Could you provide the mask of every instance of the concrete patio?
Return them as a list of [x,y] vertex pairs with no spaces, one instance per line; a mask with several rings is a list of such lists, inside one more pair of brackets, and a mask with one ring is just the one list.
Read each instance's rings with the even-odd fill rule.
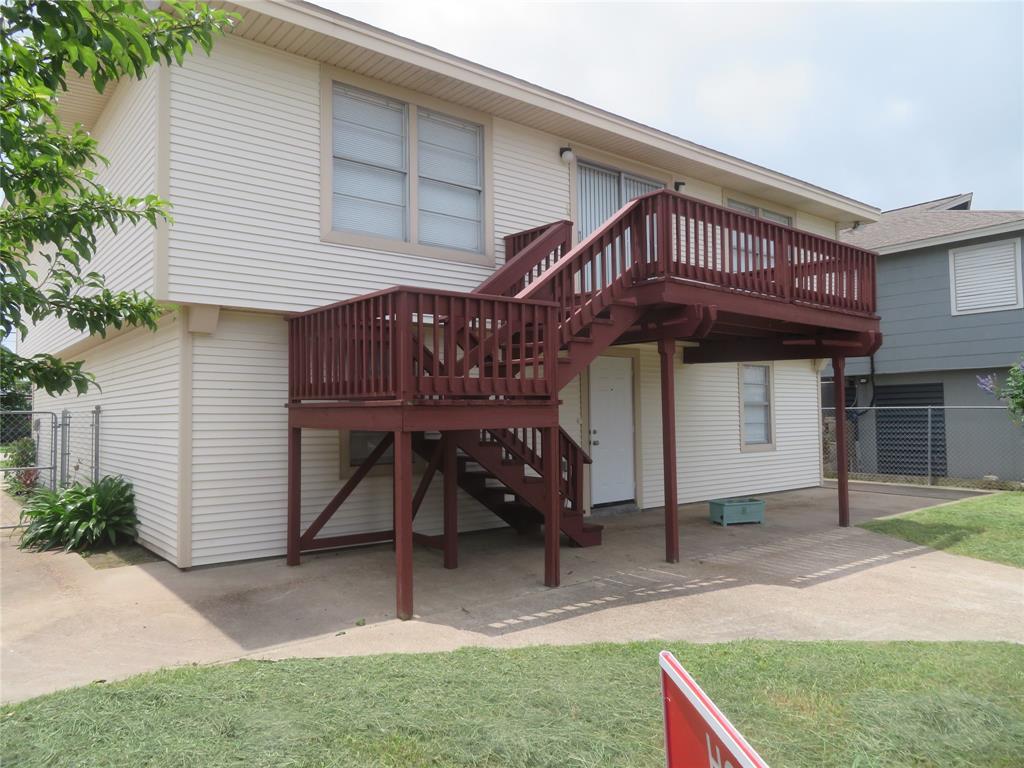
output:
[[[505,646],[665,638],[712,642],[751,637],[808,640],[825,639],[1024,640],[1024,570],[934,551],[860,529],[836,527],[835,489],[814,488],[767,495],[767,524],[719,528],[708,523],[706,503],[681,507],[682,561],[672,566],[663,562],[662,519],[657,511],[607,518],[604,545],[586,549],[563,548],[562,588],[542,587],[543,543],[506,529],[462,536],[459,570],[442,570],[439,551],[415,549],[416,620],[394,620],[393,554],[388,544],[306,557],[299,568],[287,568],[283,558],[180,571],[163,561],[98,570],[76,554],[20,552],[6,530],[2,545],[2,699],[9,702],[69,686],[117,678],[165,666],[223,661],[244,656],[268,658],[443,650],[469,645]],[[851,508],[853,523],[949,501],[957,492],[852,484]]]

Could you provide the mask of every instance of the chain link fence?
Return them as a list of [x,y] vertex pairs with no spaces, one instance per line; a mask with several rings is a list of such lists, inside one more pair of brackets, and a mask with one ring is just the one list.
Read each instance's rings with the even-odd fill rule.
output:
[[98,481],[100,474],[101,417],[100,405],[91,408],[67,409],[60,411],[36,411],[0,410],[0,465],[3,471],[4,489],[14,495],[23,495],[35,488],[45,487],[53,489],[77,482],[87,483]]
[[[1024,428],[1011,422],[1006,408],[1001,406],[850,407],[846,411],[846,436],[849,478],[854,480],[999,490],[1024,490]],[[824,408],[822,418],[824,475],[835,479],[837,465],[835,408]]]

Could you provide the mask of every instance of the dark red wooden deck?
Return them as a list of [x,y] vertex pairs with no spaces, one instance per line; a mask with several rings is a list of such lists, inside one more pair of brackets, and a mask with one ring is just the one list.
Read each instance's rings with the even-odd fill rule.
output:
[[[434,475],[440,470],[445,484],[444,534],[421,542],[444,548],[446,568],[457,563],[456,489],[460,487],[520,531],[542,524],[545,532],[545,584],[558,585],[560,536],[581,547],[600,543],[601,529],[584,519],[582,481],[587,455],[558,425],[558,392],[610,345],[657,341],[662,362],[663,438],[666,470],[675,468],[674,361],[678,340],[699,342],[686,352],[686,363],[832,358],[839,382],[845,357],[872,354],[881,342],[875,296],[875,253],[664,190],[632,200],[583,242],[571,247],[572,222],[561,221],[506,237],[506,263],[471,294],[399,286],[289,317],[289,469],[288,562],[297,565],[302,551],[393,540],[397,554],[398,616],[412,616],[412,522]],[[303,428],[376,430],[387,434],[305,533],[300,522],[301,432]],[[386,449],[394,445],[394,521],[389,530],[321,539],[316,536]],[[666,558],[679,560],[675,471],[666,471]],[[419,453],[428,463],[418,490],[412,492],[412,453]],[[840,525],[848,524],[846,482],[840,477]]]

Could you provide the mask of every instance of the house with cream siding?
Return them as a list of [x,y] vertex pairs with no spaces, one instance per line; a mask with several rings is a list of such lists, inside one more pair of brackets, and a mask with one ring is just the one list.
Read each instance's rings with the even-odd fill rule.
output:
[[102,474],[122,474],[136,486],[140,543],[181,568],[284,555],[295,565],[305,551],[395,540],[399,616],[411,614],[411,546],[442,546],[447,567],[457,562],[457,533],[496,526],[545,528],[545,582],[557,585],[559,540],[584,547],[599,544],[601,510],[666,508],[666,557],[678,559],[677,503],[814,486],[821,482],[819,373],[827,359],[871,353],[881,341],[874,309],[874,254],[836,241],[838,230],[879,217],[870,205],[682,139],[310,4],[276,1],[225,6],[241,14],[240,25],[212,51],[96,94],[84,83],[61,103],[62,117],[86,124],[111,162],[101,180],[119,193],[158,193],[173,202],[173,225],[131,227],[101,241],[94,265],[113,287],[144,289],[169,306],[159,328],[88,337],[47,322],[33,329],[21,349],[82,359],[103,386],[81,397],[36,395],[36,408],[102,405]]

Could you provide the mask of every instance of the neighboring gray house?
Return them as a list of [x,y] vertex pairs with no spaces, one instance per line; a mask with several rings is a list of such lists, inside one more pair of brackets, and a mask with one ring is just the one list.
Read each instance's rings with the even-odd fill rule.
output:
[[[1022,244],[1024,237],[1024,211],[972,211],[970,192],[885,212],[878,221],[842,231],[839,239],[878,252],[877,289],[883,344],[872,360],[861,358],[847,360],[847,401],[854,409],[870,407],[995,405],[995,400],[978,386],[977,376],[994,373],[999,377],[1024,354],[1024,312]],[[869,473],[966,477],[997,476],[1001,479],[1024,480],[1024,430],[1006,427],[1002,414],[977,410],[934,409],[930,431],[925,410],[868,412],[859,427],[858,453],[871,467]],[[831,368],[823,370],[823,404],[831,405]],[[927,460],[929,430],[931,434],[931,463]]]

